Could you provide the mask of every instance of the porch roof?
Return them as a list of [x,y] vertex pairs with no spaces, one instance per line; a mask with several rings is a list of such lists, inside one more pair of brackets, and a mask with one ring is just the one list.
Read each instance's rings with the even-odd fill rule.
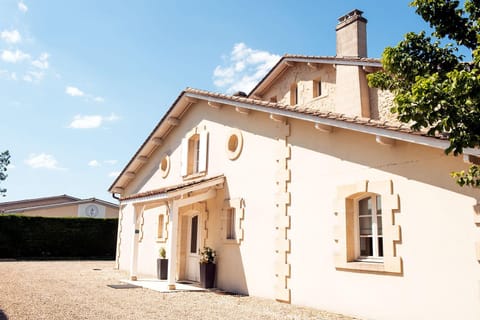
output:
[[124,197],[120,199],[122,205],[123,204],[138,202],[142,202],[160,200],[164,200],[172,198],[186,193],[195,191],[215,186],[221,185],[224,183],[225,179],[224,175],[219,175],[217,176],[211,177],[189,181],[181,184],[174,185],[168,186],[161,188],[139,193],[134,194]]

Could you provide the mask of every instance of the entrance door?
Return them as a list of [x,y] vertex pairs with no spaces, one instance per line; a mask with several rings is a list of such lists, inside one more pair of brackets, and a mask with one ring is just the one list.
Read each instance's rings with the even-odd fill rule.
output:
[[187,280],[195,281],[199,282],[199,254],[200,234],[199,225],[200,227],[199,219],[199,215],[193,215],[188,218],[188,235],[187,239],[186,266],[186,276]]

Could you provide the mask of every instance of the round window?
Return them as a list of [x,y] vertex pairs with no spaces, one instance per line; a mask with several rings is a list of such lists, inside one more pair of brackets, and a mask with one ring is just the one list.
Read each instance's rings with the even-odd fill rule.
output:
[[228,157],[230,160],[234,160],[238,158],[241,152],[243,144],[243,139],[240,131],[238,130],[233,130],[228,136],[228,138],[226,142],[226,150]]
[[166,178],[168,175],[170,167],[170,159],[168,155],[165,155],[162,159],[160,163],[159,168],[161,172],[162,178]]

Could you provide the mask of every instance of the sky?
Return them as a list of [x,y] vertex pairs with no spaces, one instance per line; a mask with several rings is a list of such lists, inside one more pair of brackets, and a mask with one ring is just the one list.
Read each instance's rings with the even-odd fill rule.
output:
[[8,191],[0,201],[10,201],[66,194],[81,198],[97,198],[114,202],[108,191],[109,187],[183,89],[189,87],[229,94],[239,90],[248,92],[285,53],[293,54],[335,56],[335,26],[339,17],[354,9],[362,10],[367,20],[368,57],[379,58],[384,48],[398,43],[406,32],[426,30],[429,26],[408,6],[409,0],[340,0],[334,1],[312,0],[221,1],[101,0],[0,0],[0,151],[10,150],[11,158],[7,180],[0,183]]

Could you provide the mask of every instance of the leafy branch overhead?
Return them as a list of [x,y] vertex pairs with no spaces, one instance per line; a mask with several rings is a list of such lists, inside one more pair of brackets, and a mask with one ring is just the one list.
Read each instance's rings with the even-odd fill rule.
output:
[[[415,0],[410,5],[416,7],[416,11],[434,30],[430,37],[424,32],[406,34],[404,40],[394,47],[387,47],[382,54],[383,71],[369,75],[369,85],[392,91],[395,95],[393,112],[397,114],[400,121],[409,124],[415,130],[427,129],[430,136],[440,134],[448,137],[450,145],[444,152],[459,155],[467,148],[479,148],[480,142],[480,0],[467,0],[462,8],[459,1],[439,0]],[[480,170],[478,165],[472,165],[467,172],[457,172],[452,174],[460,185],[480,186]],[[465,57],[459,54],[459,49],[471,55],[468,62],[464,61]],[[444,45],[447,41],[452,42]]]
[[[8,165],[10,164],[10,155],[8,150],[1,153],[0,154],[0,182],[5,180],[8,176],[6,173]],[[7,190],[5,188],[1,188],[0,186],[0,195],[5,196],[5,194]]]

